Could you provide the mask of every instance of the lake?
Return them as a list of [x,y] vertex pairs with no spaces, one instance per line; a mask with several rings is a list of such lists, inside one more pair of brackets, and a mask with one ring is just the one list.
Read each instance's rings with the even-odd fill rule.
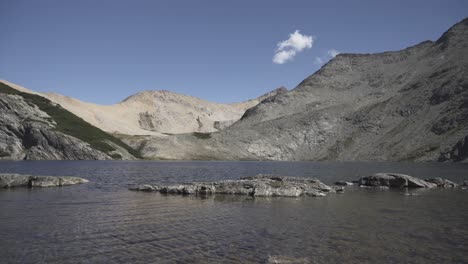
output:
[[422,178],[441,177],[460,183],[468,179],[468,164],[432,163],[340,162],[203,162],[167,161],[0,161],[0,173],[10,172],[40,175],[77,176],[91,180],[87,184],[53,188],[21,188],[0,190],[0,243],[1,263],[266,263],[278,260],[291,260],[304,263],[468,263],[468,189],[408,190],[382,190],[347,186],[345,194],[331,194],[326,197],[274,198],[255,198],[238,195],[218,195],[206,197],[170,195],[129,191],[127,187],[142,183],[169,183],[231,179],[263,173],[293,176],[316,177],[329,185],[338,180],[354,180],[371,173],[380,172],[399,172]]

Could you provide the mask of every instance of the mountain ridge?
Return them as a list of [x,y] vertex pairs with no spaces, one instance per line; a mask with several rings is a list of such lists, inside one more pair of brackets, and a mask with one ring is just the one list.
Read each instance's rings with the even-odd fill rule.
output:
[[451,160],[462,161],[468,158],[466,139],[468,132],[468,70],[468,18],[449,28],[437,41],[425,41],[399,51],[383,52],[375,54],[341,54],[327,63],[319,70],[302,81],[296,88],[265,100],[245,112],[241,119],[225,130],[215,133],[203,140],[184,135],[162,140],[146,139],[142,153],[148,157],[170,157],[174,159],[237,159],[260,160],[381,160],[442,161]]
[[279,88],[253,99],[243,102],[226,104],[211,102],[197,97],[164,90],[148,90],[139,92],[126,98],[118,103],[110,105],[102,105],[86,102],[67,96],[56,93],[38,93],[7,81],[0,81],[20,91],[40,95],[60,105],[95,126],[109,133],[132,135],[150,135],[163,137],[167,134],[175,134],[197,132],[213,132],[225,128],[239,119],[247,109],[257,104],[262,100],[277,93],[284,92],[286,88]]
[[117,133],[119,138],[148,159],[259,160],[337,160],[436,161],[468,161],[468,18],[452,26],[435,41],[425,41],[398,51],[390,51],[371,54],[339,54],[289,92],[281,88],[249,101],[231,104],[217,104],[194,97],[166,91],[143,91],[127,98],[118,104],[107,106],[99,106],[52,94],[43,95],[106,132]]

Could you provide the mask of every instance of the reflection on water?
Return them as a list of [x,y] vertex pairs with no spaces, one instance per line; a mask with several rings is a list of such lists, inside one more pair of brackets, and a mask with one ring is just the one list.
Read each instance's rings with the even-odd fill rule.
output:
[[78,175],[92,180],[89,184],[59,188],[0,190],[0,246],[2,250],[2,262],[33,263],[119,262],[136,263],[262,263],[278,260],[294,260],[313,263],[467,263],[468,212],[465,208],[468,201],[468,190],[379,190],[355,187],[347,188],[346,193],[319,198],[308,197],[292,198],[255,198],[237,195],[219,195],[202,197],[170,195],[127,191],[128,186],[134,183],[207,181],[223,179],[234,179],[259,173],[271,173],[295,176],[315,176],[328,183],[338,180],[353,180],[364,174],[383,171],[402,172],[424,178],[440,176],[459,182],[465,177],[468,166],[463,164],[334,163],[279,162],[0,162],[0,172],[17,172],[56,175]]

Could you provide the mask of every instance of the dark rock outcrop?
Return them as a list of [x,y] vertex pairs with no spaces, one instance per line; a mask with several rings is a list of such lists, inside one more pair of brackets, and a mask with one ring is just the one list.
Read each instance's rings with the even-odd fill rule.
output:
[[129,189],[131,190],[166,193],[171,194],[196,194],[201,195],[224,194],[235,194],[255,196],[275,196],[296,197],[305,195],[317,197],[326,196],[328,193],[343,192],[344,188],[341,187],[337,190],[328,186],[316,179],[268,175],[259,175],[252,177],[246,177],[239,180],[228,180],[216,182],[196,182],[187,184],[161,185],[154,185],[144,184]]
[[88,182],[88,180],[81,178],[77,177],[65,176],[58,177],[52,176],[40,176],[17,174],[12,174],[4,173],[0,175],[0,188],[26,187],[55,187],[71,185],[79,184]]

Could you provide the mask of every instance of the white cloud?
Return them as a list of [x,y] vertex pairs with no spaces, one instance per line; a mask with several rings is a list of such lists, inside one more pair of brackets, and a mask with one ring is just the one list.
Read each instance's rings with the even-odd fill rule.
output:
[[333,58],[337,56],[339,53],[340,55],[340,52],[334,49],[331,49],[327,52],[329,56]]
[[277,49],[275,54],[273,58],[273,62],[277,64],[283,64],[288,61],[293,59],[297,54],[305,49],[310,49],[313,45],[314,40],[312,36],[303,35],[297,30],[291,34],[287,40],[282,41],[277,44]]
[[327,55],[325,55],[321,57],[316,57],[314,61],[315,64],[320,65],[324,64],[326,62],[331,59],[335,58],[340,52],[334,49],[331,49],[327,51]]
[[290,60],[296,55],[296,51],[294,50],[281,50],[283,51],[279,51],[274,55],[273,62],[277,64],[283,64],[289,60]]

